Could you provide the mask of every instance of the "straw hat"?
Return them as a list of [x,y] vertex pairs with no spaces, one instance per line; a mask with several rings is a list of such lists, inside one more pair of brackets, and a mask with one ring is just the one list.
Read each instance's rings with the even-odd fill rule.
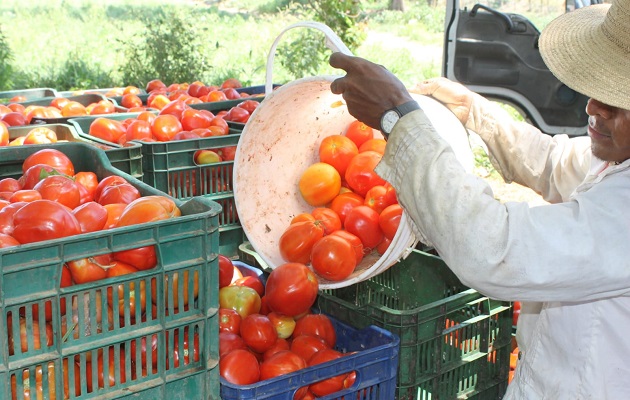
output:
[[609,105],[630,110],[630,0],[613,0],[613,4],[599,4],[581,8],[565,14],[552,21],[543,31],[539,41],[541,54],[547,66],[558,79],[574,90]]

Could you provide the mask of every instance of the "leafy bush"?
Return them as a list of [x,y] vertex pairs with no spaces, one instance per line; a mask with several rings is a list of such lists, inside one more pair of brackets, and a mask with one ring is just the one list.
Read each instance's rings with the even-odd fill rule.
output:
[[130,85],[145,87],[148,81],[158,78],[167,84],[174,83],[189,82],[208,79],[209,66],[205,56],[200,50],[204,48],[202,41],[203,34],[198,26],[193,26],[189,17],[173,7],[159,9],[152,18],[142,15],[137,16],[144,23],[144,29],[133,37],[118,42],[122,45],[125,61],[119,68],[123,81]]
[[13,56],[8,42],[4,34],[0,28],[0,90],[9,90],[12,86],[12,80],[13,68],[12,64],[13,60]]

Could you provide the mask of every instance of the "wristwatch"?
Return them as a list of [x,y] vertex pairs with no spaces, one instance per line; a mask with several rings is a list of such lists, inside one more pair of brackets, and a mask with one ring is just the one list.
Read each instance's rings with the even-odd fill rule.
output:
[[420,107],[416,101],[412,100],[401,105],[388,110],[382,115],[380,123],[381,133],[387,138],[391,132],[394,126],[398,121],[401,117],[415,110],[420,109]]

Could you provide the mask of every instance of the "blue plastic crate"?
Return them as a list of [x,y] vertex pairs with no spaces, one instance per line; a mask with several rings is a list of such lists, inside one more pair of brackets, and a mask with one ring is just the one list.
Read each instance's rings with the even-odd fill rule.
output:
[[356,371],[356,379],[353,386],[330,395],[319,398],[327,400],[338,399],[353,399],[392,400],[395,396],[398,361],[399,337],[377,326],[371,326],[358,330],[330,317],[337,334],[337,343],[336,350],[345,353],[357,352],[335,360],[306,368],[295,372],[259,382],[249,385],[234,385],[221,378],[221,396],[222,400],[255,399],[292,400],[295,393],[298,389],[320,381],[346,373]]

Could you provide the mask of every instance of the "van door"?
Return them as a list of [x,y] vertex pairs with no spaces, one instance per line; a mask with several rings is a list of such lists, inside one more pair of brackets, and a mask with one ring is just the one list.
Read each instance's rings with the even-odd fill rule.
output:
[[[445,22],[445,48],[443,53],[442,74],[452,80],[460,82],[472,90],[490,99],[509,104],[520,112],[526,120],[548,134],[567,134],[571,136],[586,135],[587,117],[585,110],[587,97],[574,91],[559,81],[544,64],[538,48],[539,29],[526,17],[509,11],[509,6],[523,2],[495,1],[501,7],[493,7],[480,3],[463,4],[463,0],[447,0],[447,12]],[[585,0],[568,5],[563,0],[558,9],[558,15],[582,4]]]

